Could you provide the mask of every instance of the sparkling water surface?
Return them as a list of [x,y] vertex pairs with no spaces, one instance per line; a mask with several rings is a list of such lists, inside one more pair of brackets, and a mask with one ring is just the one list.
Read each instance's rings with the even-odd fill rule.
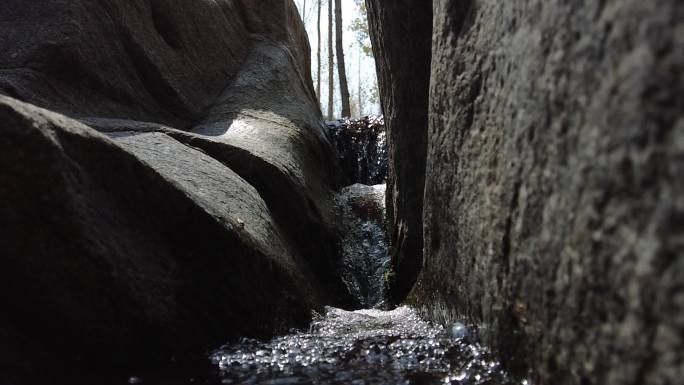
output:
[[441,327],[434,326],[422,320],[412,308],[402,307],[390,311],[370,310],[349,311],[328,307],[325,314],[317,316],[308,332],[297,332],[266,342],[243,338],[239,343],[223,346],[211,354],[211,360],[219,369],[222,384],[422,384],[522,384],[510,378],[479,344],[470,341],[467,330],[463,324],[456,324],[448,331]]

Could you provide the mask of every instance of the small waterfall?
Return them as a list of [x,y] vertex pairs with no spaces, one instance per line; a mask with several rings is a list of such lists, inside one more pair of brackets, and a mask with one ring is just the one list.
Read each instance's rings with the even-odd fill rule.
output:
[[388,154],[384,119],[380,117],[374,118],[365,117],[358,120],[337,120],[327,122],[327,126],[331,134],[339,162],[343,173],[350,184],[359,183],[367,185],[383,184],[386,180],[388,167]]
[[341,245],[342,261],[341,271],[343,279],[350,291],[364,307],[383,307],[386,296],[385,274],[389,267],[389,259],[387,255],[387,242],[385,228],[385,184],[370,186],[360,184],[354,184],[341,190],[337,198],[338,203],[343,210],[344,226],[344,234]]
[[341,275],[349,290],[363,307],[384,307],[386,295],[385,275],[389,267],[389,259],[387,255],[387,240],[385,228],[385,183],[388,164],[386,135],[383,118],[370,118],[366,117],[358,120],[341,120],[328,122],[327,126],[331,134],[341,169],[349,184],[339,192],[336,201],[343,215],[343,234],[340,247],[341,253]]
[[[522,383],[508,376],[488,350],[471,337],[471,330],[459,321],[446,328],[423,321],[415,310],[407,307],[384,310],[386,298],[386,275],[390,272],[385,225],[385,181],[387,169],[387,148],[381,119],[366,119],[353,122],[348,121],[329,125],[336,142],[336,149],[350,184],[338,192],[335,200],[341,214],[340,272],[349,290],[366,309],[353,312],[327,306],[323,314],[314,314],[309,330],[295,330],[267,341],[244,338],[225,345],[209,354],[214,369],[207,377],[191,382],[217,384],[293,385],[298,384],[446,384],[450,385],[481,384],[518,385]],[[138,377],[131,377],[130,383],[140,383]]]

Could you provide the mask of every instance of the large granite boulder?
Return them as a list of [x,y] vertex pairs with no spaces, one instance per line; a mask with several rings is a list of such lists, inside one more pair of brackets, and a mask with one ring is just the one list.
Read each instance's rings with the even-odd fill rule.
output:
[[[684,3],[674,0],[605,2],[436,0],[433,5],[432,65],[424,211],[424,260],[419,279],[408,299],[436,321],[451,322],[458,319],[484,325],[488,340],[511,370],[525,374],[528,368],[536,384],[666,384],[682,382],[684,341],[684,229],[682,219],[684,215],[684,42]],[[413,76],[412,70],[391,72],[392,85]],[[413,24],[413,18],[408,16],[390,23]],[[406,42],[408,34],[383,37]],[[377,34],[383,19],[373,21]],[[390,9],[396,6],[387,1],[380,5]]]
[[238,336],[265,336],[307,323],[312,310],[328,305],[350,307],[356,304],[337,273],[338,214],[331,193],[338,187],[334,154],[323,127],[310,76],[309,42],[292,0],[245,1],[233,0],[95,2],[84,0],[64,2],[8,0],[0,8],[0,94],[0,119],[0,247],[3,251],[0,266],[0,354],[2,383],[31,383],[29,372],[43,381],[51,370],[80,373],[122,369],[196,355]]
[[305,31],[292,0],[269,0],[257,2],[246,0],[171,0],[133,0],[121,2],[97,2],[82,0],[65,2],[6,0],[0,11],[0,91],[4,94],[74,117],[95,116],[159,122],[185,129],[202,119],[228,84],[242,67],[249,54],[253,36],[260,35],[284,44],[288,47],[304,80],[310,83],[310,50]]
[[4,94],[73,116],[103,116],[156,121],[182,126],[201,118],[248,55],[250,39],[243,15],[247,11],[235,1],[136,0],[121,2],[70,1],[66,2],[9,0],[4,2],[0,14],[1,41],[0,46],[0,89]]
[[378,0],[367,0],[370,29],[379,80],[379,88],[385,121],[389,159],[389,167],[387,179],[387,228],[390,239],[389,253],[392,261],[393,279],[388,282],[390,300],[396,304],[403,300],[414,285],[422,262],[423,242],[422,220],[423,196],[426,160],[428,116],[428,101],[431,57],[432,12],[431,1],[419,1],[397,2]]
[[316,276],[326,286],[327,302],[349,308],[358,305],[346,288],[338,271],[340,264],[336,246],[342,230],[339,225],[341,214],[334,204],[333,189],[342,182],[335,172],[334,151],[320,125],[320,113],[307,81],[293,63],[294,58],[286,46],[256,37],[255,43],[243,68],[208,112],[204,120],[186,132],[155,123],[105,118],[80,118],[81,121],[104,132],[159,132],[167,134],[185,144],[200,149],[236,172],[256,189],[267,204],[279,226],[300,255],[312,266]]
[[57,349],[67,364],[85,360],[93,351],[110,364],[152,357],[166,358],[202,352],[213,344],[240,334],[267,335],[290,325],[303,324],[320,299],[307,264],[298,261],[256,190],[238,175],[213,158],[162,133],[116,133],[108,137],[65,117],[0,96],[3,129],[0,144],[3,169],[0,178],[3,262],[1,270],[3,317],[47,349]]
[[[337,270],[337,245],[339,216],[333,203],[332,186],[338,186],[342,181],[338,174],[334,151],[321,125],[318,103],[310,81],[305,78],[311,71],[299,70],[292,53],[284,46],[268,40],[260,40],[255,43],[243,69],[221,96],[202,122],[193,128],[192,133],[213,142],[215,146],[202,146],[250,182],[260,193],[302,254],[314,264],[319,276],[342,299],[347,292]],[[341,306],[351,307],[355,304],[350,296],[337,303]],[[227,146],[237,150],[220,151]]]

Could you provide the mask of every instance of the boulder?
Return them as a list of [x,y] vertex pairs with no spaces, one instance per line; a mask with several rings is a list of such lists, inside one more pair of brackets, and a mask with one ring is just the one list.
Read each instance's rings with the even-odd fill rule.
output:
[[[325,131],[311,81],[309,42],[292,0],[233,0],[92,2],[83,0],[65,2],[8,0],[0,10],[0,95],[0,137],[0,247],[4,255],[0,268],[0,338],[3,373],[29,383],[27,372],[42,378],[38,365],[66,373],[104,372],[193,357],[206,360],[205,351],[238,336],[264,337],[308,323],[311,311],[326,305],[349,307],[357,305],[338,275],[339,215],[332,200],[339,185],[333,150]],[[11,354],[34,350],[37,354]],[[44,356],[57,358],[42,362]]]
[[[684,291],[681,278],[684,267],[684,185],[681,176],[684,171],[684,34],[684,4],[676,0],[603,2],[586,3],[530,0],[517,2],[442,0],[433,2],[432,67],[429,103],[429,125],[423,213],[424,259],[419,279],[408,300],[437,322],[451,323],[458,320],[483,325],[483,336],[513,372],[529,375],[538,384],[663,384],[680,382],[684,372],[680,357],[684,347]],[[371,12],[375,34],[382,34],[383,23],[412,29],[413,16],[396,17],[389,22]],[[395,69],[389,81],[381,76],[382,89],[396,87],[415,72]],[[401,55],[407,52],[385,43],[379,55]],[[393,154],[394,162],[411,162],[402,154]],[[385,32],[383,39],[407,40]],[[397,96],[384,94],[385,106]],[[390,10],[396,7],[385,2],[379,6]],[[409,176],[409,181],[420,181],[420,175]]]
[[[0,141],[2,171],[0,175],[0,224],[4,230],[0,242],[3,253],[0,300],[3,305],[3,321],[22,331],[22,336],[51,353],[60,355],[60,362],[67,366],[85,362],[101,366],[128,365],[202,353],[222,341],[242,335],[266,336],[294,325],[305,325],[324,292],[309,269],[279,230],[266,204],[252,186],[220,162],[161,133],[117,133],[107,137],[76,121],[5,97],[0,97],[3,126]],[[92,353],[97,352],[97,362],[91,362]]]
[[3,39],[0,45],[0,91],[5,94],[71,116],[100,116],[157,121],[182,127],[200,119],[239,68],[248,55],[250,40],[244,17],[248,10],[233,0],[210,1],[206,0],[193,1],[137,0],[122,2],[95,2],[82,0],[65,2],[7,0],[0,11],[0,29]]
[[389,253],[392,261],[393,279],[390,283],[389,292],[391,302],[398,303],[404,299],[415,282],[422,262],[423,241],[422,220],[428,125],[428,101],[431,57],[430,50],[432,15],[431,1],[396,2],[377,0],[367,0],[369,27],[377,69],[380,93],[385,121],[389,163],[387,182],[387,229],[390,240]]
[[347,308],[358,306],[346,288],[338,272],[340,264],[336,245],[341,232],[339,213],[333,201],[333,190],[341,183],[336,174],[336,161],[332,147],[322,127],[317,105],[309,93],[310,85],[298,70],[294,58],[285,45],[261,38],[254,45],[244,67],[219,98],[201,123],[186,132],[155,123],[105,118],[83,118],[79,120],[104,132],[158,132],[165,133],[186,144],[200,149],[230,168],[255,187],[268,206],[280,228],[306,262],[311,265],[317,278],[326,285],[326,291],[321,293],[328,303]]
[[268,0],[257,2],[242,0],[200,0],[191,2],[180,0],[134,0],[123,2],[95,2],[83,0],[65,2],[6,0],[0,13],[0,93],[74,117],[104,117],[156,122],[187,129],[202,119],[243,65],[249,54],[253,42],[251,37],[260,36],[285,44],[291,52],[297,68],[313,93],[311,83],[309,45],[304,27],[292,0]]
[[[244,67],[201,122],[192,129],[192,133],[201,138],[197,144],[237,172],[255,186],[281,223],[283,228],[329,286],[330,291],[337,294],[339,306],[349,308],[358,305],[347,292],[339,275],[336,243],[339,236],[339,215],[333,203],[333,192],[340,184],[334,151],[323,128],[319,109],[311,83],[300,70],[292,53],[285,45],[266,40],[257,40],[254,45]],[[227,145],[231,150],[224,150]]]

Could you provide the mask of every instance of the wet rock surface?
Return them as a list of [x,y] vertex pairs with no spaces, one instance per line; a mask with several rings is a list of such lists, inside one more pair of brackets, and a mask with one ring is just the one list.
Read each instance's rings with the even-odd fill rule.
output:
[[388,277],[390,270],[389,258],[387,254],[387,240],[385,228],[385,185],[368,186],[361,184],[355,184],[342,189],[338,195],[336,200],[342,211],[343,223],[343,235],[338,246],[341,252],[340,273],[349,291],[363,307],[367,308],[387,306],[387,296],[386,289]]
[[[426,177],[423,217],[425,252],[420,279],[408,298],[432,319],[446,323],[460,316],[490,325],[490,342],[510,366],[523,371],[531,367],[541,384],[664,384],[681,382],[684,335],[682,215],[684,205],[683,162],[684,60],[684,3],[674,0],[577,3],[558,1],[475,1],[441,0],[431,3],[412,1],[414,7],[434,8]],[[375,38],[391,50],[392,26],[414,25],[414,15],[398,11],[402,6],[370,0]],[[413,68],[389,67],[391,79],[381,77],[382,89],[395,89],[414,74]],[[412,162],[404,154],[389,152],[393,162]],[[382,95],[385,106],[397,98],[396,92]],[[416,175],[399,177],[409,184],[421,178]],[[392,122],[388,119],[389,144],[392,149]]]
[[316,318],[307,332],[299,332],[276,338],[268,342],[245,339],[239,343],[226,345],[212,353],[212,360],[220,370],[220,381],[224,384],[449,384],[486,384],[509,385],[522,383],[510,378],[502,371],[500,365],[478,344],[471,341],[460,329],[456,335],[439,327],[435,327],[420,319],[416,312],[404,306],[391,311],[371,310],[348,311],[327,307],[325,314]]
[[353,184],[378,185],[386,182],[388,167],[388,154],[384,118],[380,117],[372,118],[366,117],[358,120],[346,119],[326,122],[327,129],[332,137],[332,140],[344,178],[345,184],[349,185]]
[[386,188],[384,182],[387,175],[387,147],[383,117],[371,118],[366,117],[358,120],[346,119],[326,122],[328,132],[332,139],[343,181],[354,183],[341,189],[335,196],[335,200],[340,220],[338,231],[342,234],[337,244],[339,255],[338,270],[342,279],[359,306],[365,308],[388,306],[387,285],[387,275],[390,270],[387,248],[386,223]]

